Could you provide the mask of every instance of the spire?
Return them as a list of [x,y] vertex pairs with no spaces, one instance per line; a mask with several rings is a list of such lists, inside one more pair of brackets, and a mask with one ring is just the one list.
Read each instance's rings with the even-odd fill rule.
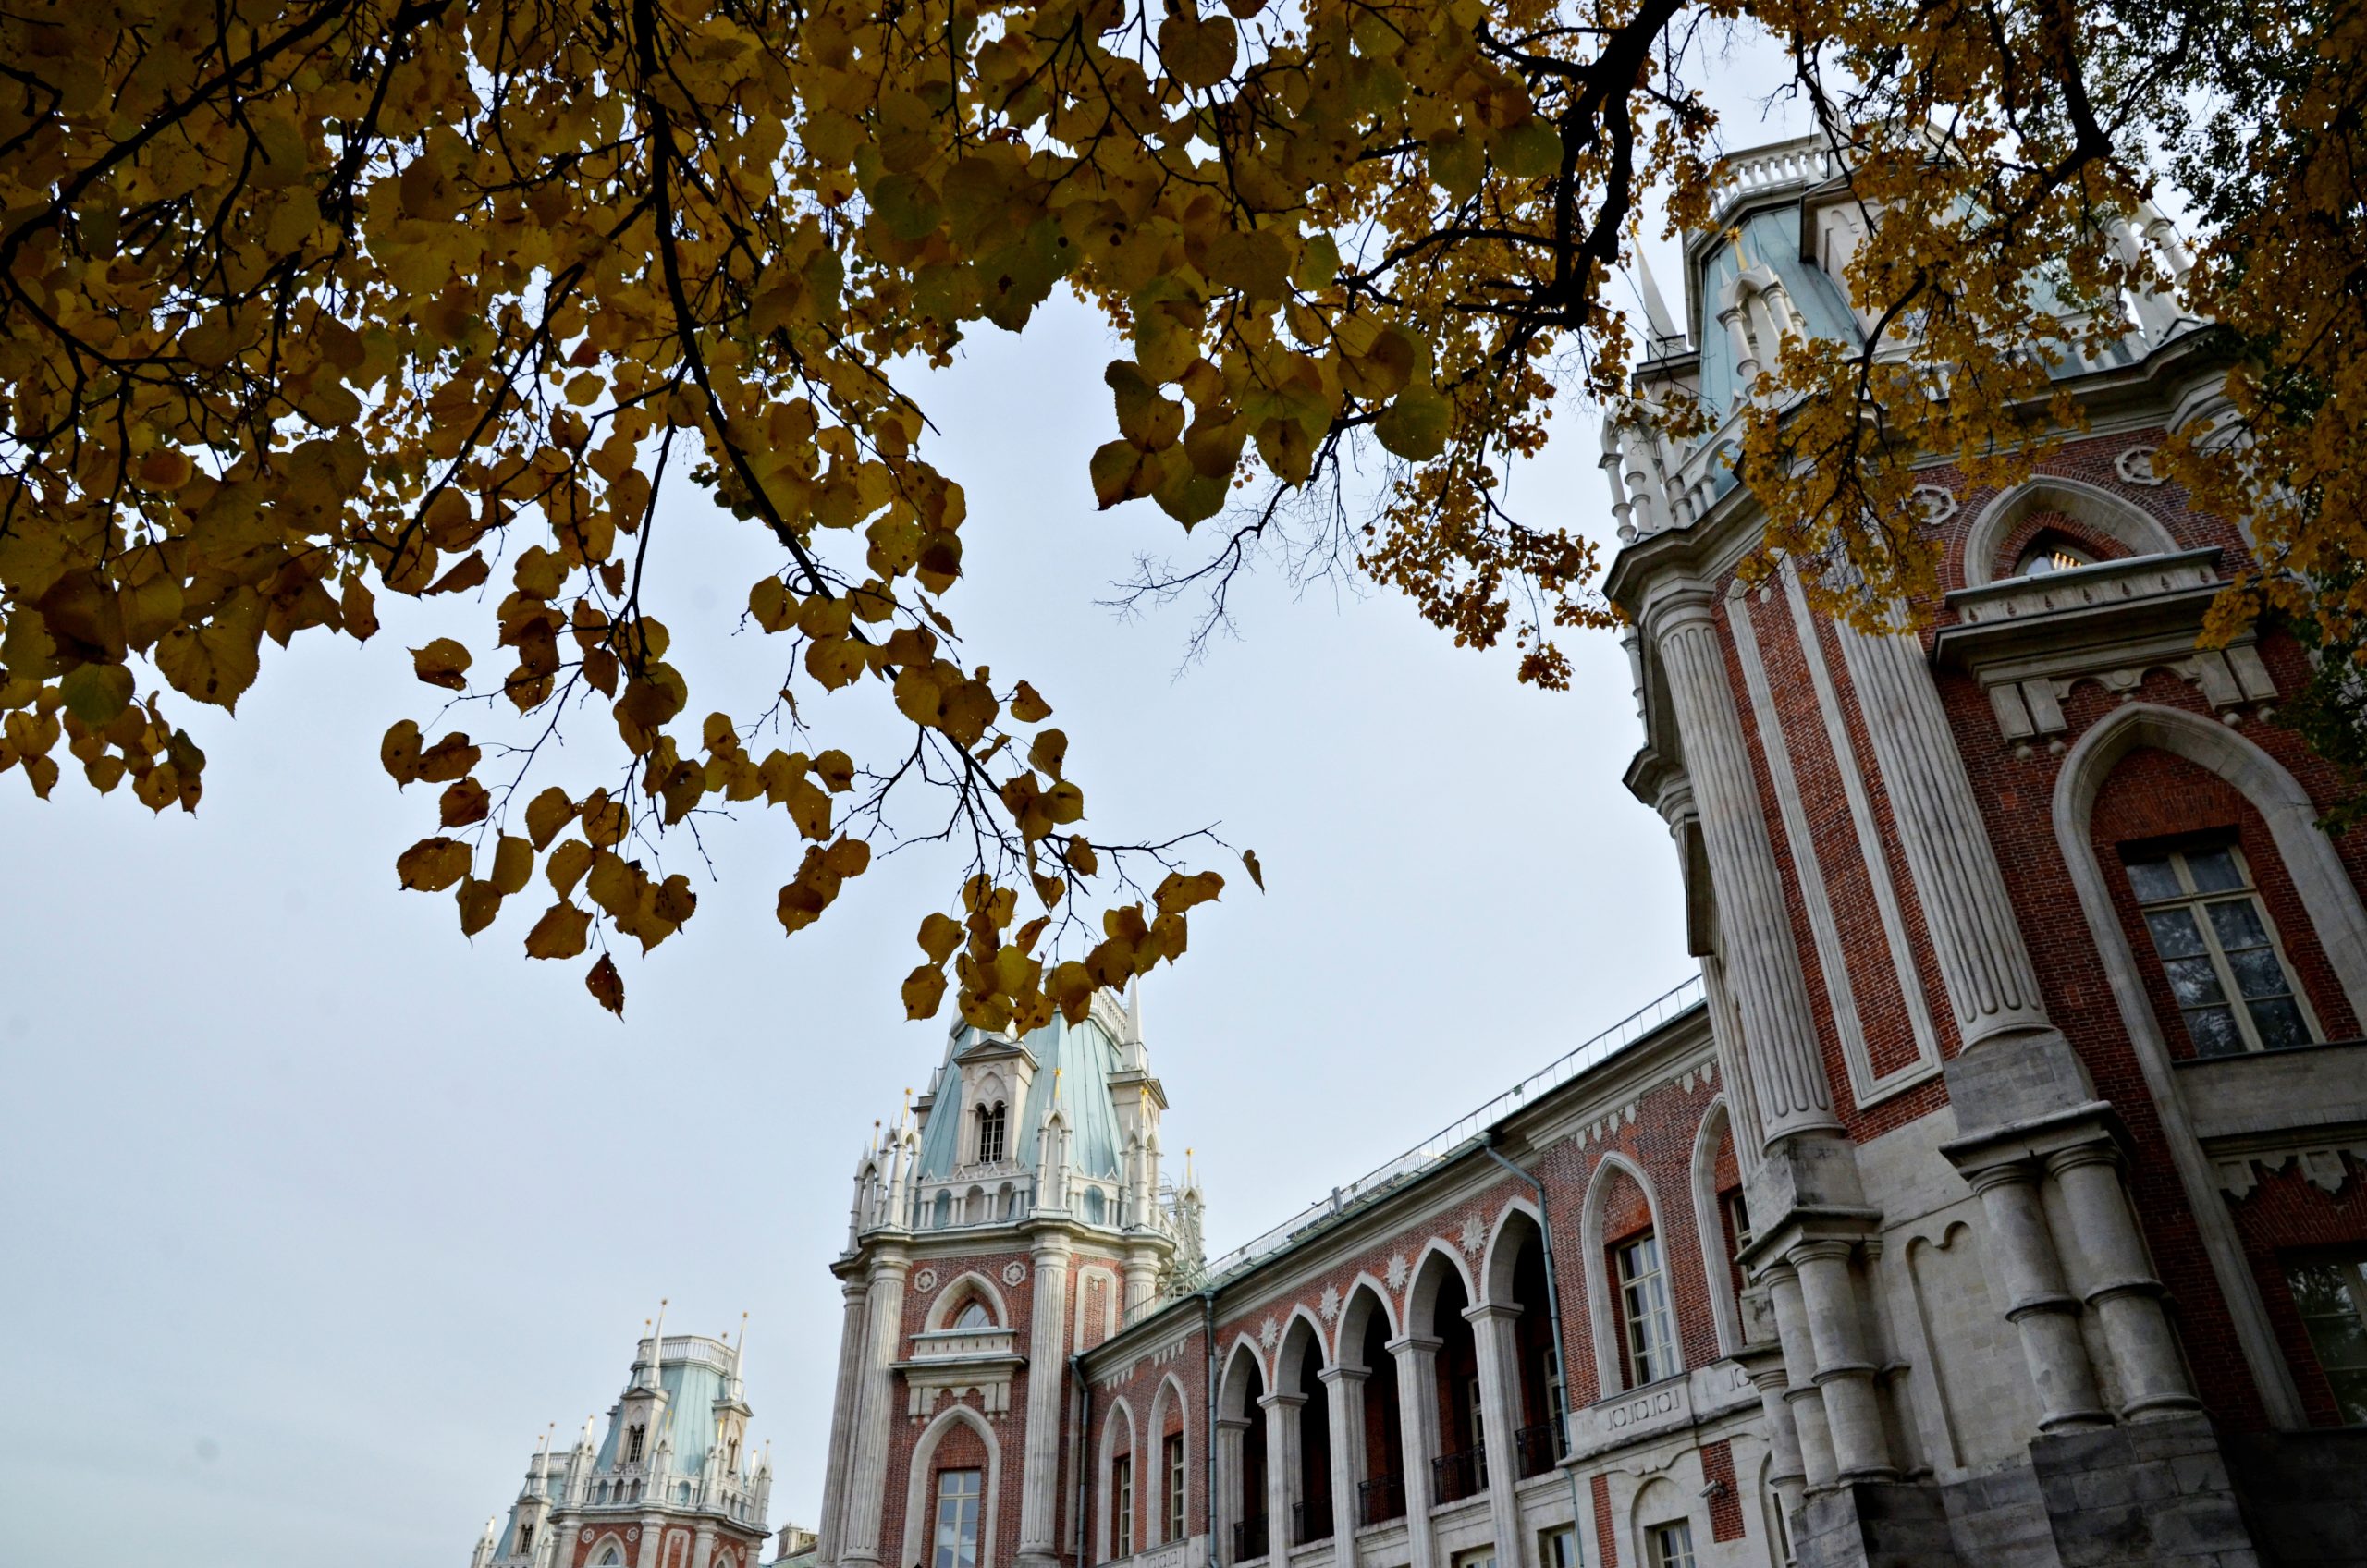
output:
[[632,1388],[656,1390],[662,1387],[660,1369],[664,1315],[668,1301],[662,1297],[657,1313],[654,1320],[644,1320],[650,1330],[648,1357],[646,1363],[636,1366]]
[[1681,345],[1684,339],[1675,327],[1644,249],[1638,244],[1635,253],[1639,291],[1653,343],[1650,347],[1652,358]]

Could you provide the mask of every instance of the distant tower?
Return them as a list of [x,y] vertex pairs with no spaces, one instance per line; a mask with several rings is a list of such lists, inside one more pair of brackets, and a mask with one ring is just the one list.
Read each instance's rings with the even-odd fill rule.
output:
[[748,1405],[742,1378],[744,1323],[738,1341],[700,1336],[663,1336],[663,1311],[637,1347],[626,1389],[609,1412],[605,1438],[595,1438],[596,1419],[588,1417],[570,1452],[556,1455],[546,1436],[505,1525],[498,1516],[489,1521],[470,1568],[755,1568],[766,1538],[771,1475],[769,1456],[752,1456],[747,1440]]
[[[853,1568],[1049,1568],[1071,1550],[1069,1495],[1061,1489],[1070,1395],[1068,1362],[1166,1297],[1197,1286],[1200,1194],[1162,1181],[1159,1119],[1167,1101],[1147,1061],[1139,1003],[1100,992],[1082,1023],[1057,1021],[1024,1036],[955,1026],[930,1089],[859,1158],[847,1249],[832,1268],[843,1283],[845,1315],[818,1550],[821,1563]],[[1016,1560],[992,1542],[1013,1541]]]

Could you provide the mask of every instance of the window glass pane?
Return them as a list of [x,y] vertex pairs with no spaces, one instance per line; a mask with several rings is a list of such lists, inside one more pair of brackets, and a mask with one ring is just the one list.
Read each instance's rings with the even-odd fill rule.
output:
[[2223,1002],[2226,998],[2214,968],[2207,957],[2167,959],[2163,967],[2177,1004],[2182,1008],[2192,1008]]
[[2196,888],[2201,892],[2218,892],[2246,886],[2230,850],[2223,849],[2189,852],[2185,857]]
[[2254,901],[2248,898],[2207,905],[2214,927],[2222,944],[2230,949],[2253,947],[2265,947],[2269,939]]
[[977,1553],[980,1472],[972,1470],[940,1472],[933,1568],[975,1568]]
[[2184,1014],[2188,1029],[2199,1054],[2207,1057],[2239,1054],[2247,1048],[2230,1010],[2224,1006],[2189,1010]]
[[2306,1261],[2287,1264],[2287,1279],[2319,1365],[2332,1389],[2345,1424],[2367,1424],[2367,1321],[2361,1321],[2362,1303],[2367,1303],[2367,1264],[2356,1259]]
[[2174,908],[2146,913],[2145,921],[2158,952],[2165,960],[2201,954],[2207,950],[2191,908]]
[[2295,1001],[2287,997],[2255,1001],[2248,1005],[2256,1029],[2265,1048],[2279,1049],[2312,1044],[2310,1032]]
[[2227,955],[2230,969],[2236,981],[2238,994],[2248,998],[2289,996],[2290,989],[2280,963],[2272,949],[2263,948],[2230,950]]
[[2137,897],[2142,902],[2180,897],[2184,891],[2171,864],[2165,858],[2128,863],[2127,869]]

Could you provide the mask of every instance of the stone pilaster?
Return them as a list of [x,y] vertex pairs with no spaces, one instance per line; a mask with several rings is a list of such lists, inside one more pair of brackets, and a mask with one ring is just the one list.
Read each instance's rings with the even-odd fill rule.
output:
[[1800,1459],[1804,1488],[1810,1493],[1830,1489],[1837,1481],[1838,1471],[1821,1393],[1815,1381],[1816,1359],[1800,1280],[1791,1264],[1772,1266],[1763,1272],[1778,1332],[1784,1382],[1782,1396],[1793,1427]]
[[840,1346],[816,1550],[818,1562],[826,1568],[836,1562],[842,1537],[842,1513],[858,1395],[864,1367],[865,1307],[868,1281],[851,1278],[841,1281],[843,1307]]
[[1019,1568],[1053,1568],[1058,1560],[1061,1497],[1060,1454],[1067,1353],[1069,1250],[1064,1236],[1040,1235],[1033,1251],[1033,1301],[1027,1354],[1028,1368],[1018,1559]]
[[1878,1368],[1870,1354],[1848,1242],[1829,1238],[1805,1242],[1787,1252],[1786,1260],[1794,1268],[1816,1363],[1814,1380],[1821,1393],[1836,1471],[1841,1481],[1886,1480],[1895,1477],[1875,1381]]
[[1277,1391],[1261,1397],[1257,1402],[1264,1413],[1267,1460],[1266,1494],[1269,1555],[1276,1562],[1285,1562],[1294,1540],[1293,1529],[1293,1495],[1301,1467],[1302,1412],[1308,1397],[1305,1393]]
[[1334,1366],[1319,1372],[1329,1402],[1330,1457],[1333,1502],[1333,1568],[1357,1568],[1356,1533],[1361,1523],[1360,1500],[1365,1446],[1365,1385],[1371,1373],[1367,1367]]
[[843,1547],[836,1562],[879,1564],[886,1467],[890,1436],[897,1415],[897,1376],[892,1367],[901,1347],[902,1313],[909,1260],[899,1244],[882,1243],[873,1255],[864,1312],[865,1329],[857,1407],[851,1457],[845,1472],[846,1496],[840,1513]]
[[2083,1298],[2099,1317],[2120,1380],[2123,1419],[2143,1419],[2185,1415],[2201,1409],[2160,1302],[2165,1288],[2153,1275],[2119,1170],[2116,1149],[2110,1142],[2096,1140],[2051,1153],[2045,1166],[2061,1193],[2076,1255],[2086,1267]]
[[1237,1560],[1233,1548],[1233,1525],[1243,1523],[1245,1437],[1252,1423],[1249,1417],[1220,1416],[1215,1420],[1217,1456],[1217,1498],[1212,1500],[1208,1512],[1212,1559],[1230,1563]]
[[1995,1255],[1993,1266],[2005,1283],[2008,1301],[2005,1317],[2015,1324],[2042,1409],[2039,1428],[2043,1432],[2110,1424],[2097,1391],[2095,1377],[2078,1322],[2079,1303],[2066,1287],[2061,1263],[2036,1190],[2040,1170],[2030,1163],[2016,1161],[1968,1172],[1967,1178],[1981,1199]]
[[1650,628],[1667,677],[1716,896],[1718,944],[1725,985],[1739,1022],[1763,1136],[1772,1144],[1797,1133],[1838,1130],[1780,876],[1725,666],[1723,637],[1704,592],[1672,600],[1655,613]]
[[1510,1304],[1482,1303],[1465,1309],[1464,1316],[1473,1326],[1482,1411],[1482,1436],[1492,1525],[1497,1544],[1497,1568],[1526,1568],[1528,1558],[1516,1490],[1518,1476],[1517,1434],[1519,1427],[1517,1355],[1513,1329],[1522,1308]]
[[1434,1568],[1437,1557],[1436,1537],[1429,1514],[1432,1502],[1432,1463],[1440,1452],[1436,1356],[1443,1341],[1432,1337],[1409,1335],[1389,1341],[1386,1347],[1394,1358],[1400,1405],[1409,1568]]

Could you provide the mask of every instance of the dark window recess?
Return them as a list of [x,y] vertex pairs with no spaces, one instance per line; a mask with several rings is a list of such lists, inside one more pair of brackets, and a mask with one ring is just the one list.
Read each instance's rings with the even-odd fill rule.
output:
[[2329,1385],[2343,1425],[2367,1425],[2367,1250],[2345,1256],[2326,1255],[2286,1260],[2287,1279],[2319,1366]]
[[2318,1037],[2296,992],[2242,857],[2233,844],[2125,852],[2126,870],[2159,963],[2198,1056],[2214,1057],[2312,1044]]
[[1365,1527],[1404,1517],[1407,1512],[1403,1474],[1389,1473],[1376,1476],[1359,1484],[1360,1522]]
[[1478,1450],[1467,1449],[1439,1455],[1432,1461],[1436,1497],[1440,1503],[1450,1502],[1475,1495],[1485,1487],[1484,1462]]

